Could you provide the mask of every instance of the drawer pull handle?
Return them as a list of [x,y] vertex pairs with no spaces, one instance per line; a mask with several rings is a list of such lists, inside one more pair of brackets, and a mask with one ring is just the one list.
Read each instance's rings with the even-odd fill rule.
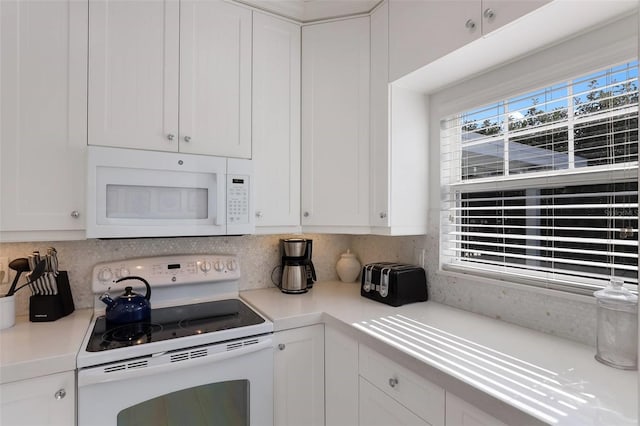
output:
[[59,389],[54,395],[55,399],[58,400],[64,399],[66,397],[66,393],[65,389]]
[[390,378],[389,381],[389,386],[393,388],[395,388],[399,383],[398,379],[396,378]]
[[285,344],[281,343],[279,344],[278,345],[278,349],[282,351],[283,350],[286,348]]

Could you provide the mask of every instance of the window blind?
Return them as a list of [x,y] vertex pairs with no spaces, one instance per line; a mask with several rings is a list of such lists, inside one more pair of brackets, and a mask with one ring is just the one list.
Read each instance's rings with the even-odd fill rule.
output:
[[441,177],[442,181],[441,262],[444,268],[460,269],[467,273],[505,277],[512,280],[577,292],[589,293],[603,286],[614,276],[622,278],[630,287],[638,285],[638,62],[632,61],[448,117],[441,122]]

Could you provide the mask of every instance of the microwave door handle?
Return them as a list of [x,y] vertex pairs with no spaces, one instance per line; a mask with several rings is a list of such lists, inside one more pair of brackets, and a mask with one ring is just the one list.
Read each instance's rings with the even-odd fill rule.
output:
[[226,209],[228,201],[228,195],[226,191],[226,175],[219,173],[217,181],[217,212],[215,221],[215,225],[221,226],[226,224]]

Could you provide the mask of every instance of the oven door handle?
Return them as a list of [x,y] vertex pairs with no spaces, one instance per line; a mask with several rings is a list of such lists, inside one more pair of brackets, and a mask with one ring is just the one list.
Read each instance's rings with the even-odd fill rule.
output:
[[[166,371],[175,371],[179,369],[220,362],[231,358],[235,358],[263,350],[271,350],[273,346],[272,337],[260,337],[258,342],[242,345],[248,341],[241,341],[236,343],[209,345],[211,346],[198,347],[155,354],[148,357],[133,359],[120,362],[107,364],[96,367],[83,368],[78,371],[78,387],[101,383],[132,379],[157,374],[161,374]],[[207,351],[211,348],[215,348],[219,350],[211,354]]]

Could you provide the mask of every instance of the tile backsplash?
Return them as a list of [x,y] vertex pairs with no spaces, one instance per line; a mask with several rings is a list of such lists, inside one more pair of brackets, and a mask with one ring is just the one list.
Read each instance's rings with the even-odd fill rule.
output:
[[[272,287],[271,272],[279,263],[279,240],[291,236],[285,235],[179,238],[163,238],[46,242],[6,243],[0,244],[0,255],[13,259],[26,256],[37,250],[45,254],[47,248],[52,246],[57,249],[61,270],[68,270],[76,308],[88,308],[93,302],[90,281],[93,266],[98,263],[129,258],[179,254],[216,253],[238,255],[242,274],[240,290]],[[351,237],[346,235],[335,235],[305,234],[304,237],[313,239],[313,259],[319,281],[337,279],[335,266],[340,254],[350,247]],[[25,289],[16,294],[16,311],[18,315],[27,315],[29,291]],[[0,288],[0,295],[8,292],[9,284],[2,284]],[[14,279],[15,271],[10,271],[9,283]]]
[[[350,248],[362,264],[378,261],[393,261],[417,264],[424,263],[431,300],[533,329],[595,346],[595,304],[588,300],[582,301],[521,287],[496,284],[480,283],[470,278],[449,276],[439,273],[437,229],[432,229],[429,236],[415,236],[397,237],[362,235],[307,234],[303,237],[313,239],[313,259],[319,281],[336,280],[335,265],[341,254]],[[272,287],[271,272],[279,263],[279,240],[292,235],[251,236],[101,240],[53,242],[7,243],[0,244],[0,255],[13,259],[26,256],[34,250],[46,252],[47,247],[54,246],[59,251],[60,269],[68,270],[76,308],[88,308],[93,302],[90,285],[91,272],[94,265],[101,262],[137,257],[178,254],[215,253],[238,255],[242,271],[240,290]],[[27,314],[29,292],[25,290],[17,293],[16,310],[19,315]],[[2,284],[0,294],[6,293],[10,284]],[[9,283],[15,274],[11,271]]]

